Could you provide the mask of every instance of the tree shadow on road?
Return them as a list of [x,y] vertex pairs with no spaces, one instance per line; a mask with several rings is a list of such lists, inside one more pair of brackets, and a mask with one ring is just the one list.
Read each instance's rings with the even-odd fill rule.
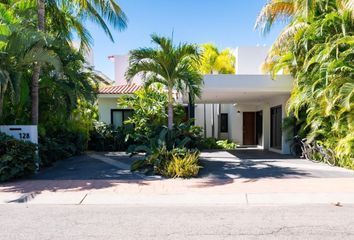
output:
[[198,176],[206,180],[196,186],[201,187],[205,187],[218,186],[232,183],[237,179],[242,179],[246,182],[254,182],[263,179],[279,179],[294,178],[309,177],[310,173],[295,168],[283,166],[278,166],[279,159],[294,159],[288,156],[283,156],[279,154],[263,154],[263,151],[256,151],[252,154],[244,150],[240,151],[232,151],[232,154],[237,158],[222,159],[224,158],[205,158],[200,160],[203,167]]
[[123,170],[92,158],[86,155],[74,157],[57,162],[53,166],[43,170],[39,173],[27,179],[21,179],[0,184],[0,192],[12,192],[29,193],[47,191],[55,192],[58,191],[76,192],[81,191],[103,189],[117,186],[122,183],[127,184],[148,185],[149,183],[140,175],[132,173],[128,170]]

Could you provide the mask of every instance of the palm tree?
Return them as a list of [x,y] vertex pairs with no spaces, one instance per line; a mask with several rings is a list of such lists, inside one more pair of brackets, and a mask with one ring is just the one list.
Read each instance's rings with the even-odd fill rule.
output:
[[53,51],[44,49],[38,46],[41,42],[50,40],[34,31],[23,23],[28,15],[25,16],[17,13],[20,11],[24,12],[29,9],[23,6],[12,5],[8,2],[9,5],[0,4],[0,75],[0,117],[2,117],[5,94],[9,89],[13,100],[17,98],[20,91],[19,86],[20,84],[21,74],[28,66],[34,62],[39,65],[49,64],[55,67],[58,72],[61,68],[60,60],[55,55]]
[[[107,24],[108,23],[116,29],[121,30],[125,28],[127,19],[125,15],[115,0],[103,0],[99,1],[81,0],[37,0],[38,22],[38,31],[45,33],[46,15],[46,7],[49,5],[58,9],[64,6],[69,7],[73,11],[77,11],[77,18],[83,21],[86,19],[90,20],[98,24],[110,38],[113,42],[113,36]],[[33,70],[31,96],[32,94],[32,124],[37,125],[38,123],[38,102],[39,80],[41,69],[41,64],[35,61]],[[78,31],[79,37],[82,32]],[[86,40],[82,43],[88,44]]]
[[236,61],[235,57],[230,50],[231,49],[224,49],[224,50],[220,52],[214,44],[207,43],[201,45],[202,51],[201,59],[200,63],[197,67],[203,75],[204,74],[216,74],[214,73],[223,74],[234,74],[235,72],[235,61]]
[[174,89],[177,93],[186,93],[187,91],[191,94],[192,98],[201,96],[202,76],[194,66],[199,60],[200,55],[198,49],[195,45],[185,44],[174,45],[171,39],[152,34],[152,42],[158,46],[157,48],[143,48],[131,51],[129,60],[130,66],[126,74],[128,81],[131,81],[137,74],[142,74],[146,86],[157,83],[164,85],[166,87],[168,94],[168,128],[173,129],[173,108],[174,100],[173,93]]

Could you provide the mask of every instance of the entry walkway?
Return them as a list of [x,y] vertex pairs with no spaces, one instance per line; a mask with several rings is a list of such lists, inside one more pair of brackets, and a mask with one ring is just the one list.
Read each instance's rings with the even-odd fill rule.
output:
[[331,167],[323,164],[317,164],[304,160],[262,151],[235,150],[237,151],[202,152],[201,157],[202,168],[199,178],[189,179],[165,179],[158,177],[146,177],[142,175],[129,173],[129,164],[133,161],[121,153],[94,153],[65,160],[46,170],[31,179],[0,184],[0,203],[51,204],[105,204],[138,205],[203,205],[268,204],[339,203],[344,204],[349,203],[354,204],[354,171]]

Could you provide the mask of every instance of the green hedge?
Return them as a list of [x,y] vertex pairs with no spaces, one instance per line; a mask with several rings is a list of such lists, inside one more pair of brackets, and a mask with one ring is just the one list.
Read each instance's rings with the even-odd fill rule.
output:
[[55,130],[52,130],[50,135],[48,134],[44,136],[40,135],[39,138],[39,150],[41,165],[43,167],[51,166],[54,162],[68,158],[72,156],[79,155],[83,153],[86,149],[87,143],[87,138],[82,132],[78,131],[74,132],[69,130],[65,128],[59,128]]
[[15,178],[19,178],[25,176],[35,173],[36,168],[35,161],[35,157],[36,145],[29,142],[20,141],[13,138],[2,133],[0,133],[0,182]]

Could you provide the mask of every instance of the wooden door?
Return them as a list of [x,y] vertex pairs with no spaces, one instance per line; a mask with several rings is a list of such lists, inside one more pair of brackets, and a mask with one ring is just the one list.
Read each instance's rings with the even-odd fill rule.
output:
[[244,112],[243,115],[243,145],[256,145],[255,123],[255,112]]

